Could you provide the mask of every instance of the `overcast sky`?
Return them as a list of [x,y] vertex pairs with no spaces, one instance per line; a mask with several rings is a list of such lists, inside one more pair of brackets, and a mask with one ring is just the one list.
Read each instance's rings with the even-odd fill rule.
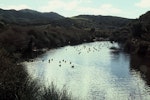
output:
[[43,12],[50,12],[52,11],[60,14],[66,17],[76,16],[77,15],[81,14],[100,15],[108,15],[124,17],[129,18],[137,18],[142,14],[143,14],[149,10],[150,10],[150,0],[0,0],[0,8],[5,9],[14,9],[18,10],[22,9],[26,9],[26,8],[35,10]]

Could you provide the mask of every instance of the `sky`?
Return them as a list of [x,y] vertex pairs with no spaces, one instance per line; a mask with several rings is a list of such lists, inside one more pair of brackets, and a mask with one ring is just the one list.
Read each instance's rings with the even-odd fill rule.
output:
[[29,9],[36,10],[42,12],[55,12],[66,17],[70,17],[79,15],[83,14],[94,15],[107,15],[123,17],[128,18],[137,18],[141,15],[145,13],[150,10],[150,0],[0,0],[0,8],[5,9],[13,9],[17,10],[24,9]]

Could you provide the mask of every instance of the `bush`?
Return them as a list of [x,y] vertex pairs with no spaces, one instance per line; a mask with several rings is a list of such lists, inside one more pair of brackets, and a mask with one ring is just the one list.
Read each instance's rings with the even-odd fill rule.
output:
[[21,66],[16,64],[12,58],[12,56],[4,49],[0,49],[0,99],[3,100],[7,100],[9,99],[14,100],[15,97],[19,88],[23,83],[25,78],[26,78],[27,74],[24,70],[25,69]]
[[55,85],[53,84],[49,87],[47,88],[39,84],[38,85],[38,80],[32,80],[28,75],[26,71],[23,66],[20,65],[15,62],[13,56],[8,53],[5,49],[0,49],[0,100],[71,100],[71,95],[64,89],[62,89],[62,91],[57,90]]
[[64,87],[61,91],[56,89],[58,88],[52,83],[51,84],[48,88],[44,87],[44,90],[42,96],[42,100],[72,100],[71,94],[67,92],[67,91]]

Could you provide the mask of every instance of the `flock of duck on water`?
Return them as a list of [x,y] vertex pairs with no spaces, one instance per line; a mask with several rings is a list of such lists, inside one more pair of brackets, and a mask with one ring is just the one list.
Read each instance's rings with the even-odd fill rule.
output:
[[[61,60],[63,61],[59,61],[59,67],[63,66],[60,64],[62,63],[67,63],[67,61],[65,60]],[[50,63],[55,59],[49,59],[48,62]],[[70,64],[72,68],[74,68],[74,65],[71,65],[73,63],[71,62],[68,63]],[[44,60],[43,59],[43,61],[44,61]]]
[[[90,47],[84,46],[86,45],[82,46],[84,48],[77,47],[79,46],[74,47],[74,48],[77,52],[78,56],[79,55],[84,51],[81,50],[86,50],[87,53],[93,52],[97,51],[95,52],[100,52],[101,47],[105,47],[104,46],[108,48],[110,48],[109,44],[108,43],[102,44],[104,45],[100,44],[98,48],[94,47],[95,46]],[[62,67],[63,64],[69,64],[71,67],[72,68],[76,67],[75,66],[71,61],[67,61],[63,59],[64,60],[60,60],[58,61],[59,67]],[[50,59],[48,59],[48,63],[51,63],[55,60],[52,58]],[[46,60],[42,59],[42,63],[43,62]],[[69,49],[66,48],[65,50],[67,51]]]

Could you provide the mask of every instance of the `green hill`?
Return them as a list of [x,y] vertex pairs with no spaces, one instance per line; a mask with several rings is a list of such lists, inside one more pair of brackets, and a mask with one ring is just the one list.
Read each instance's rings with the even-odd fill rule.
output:
[[7,23],[16,24],[20,24],[24,25],[29,24],[46,24],[51,22],[49,21],[57,20],[63,18],[64,18],[64,17],[56,13],[52,12],[47,13],[43,13],[36,11],[27,9],[19,10],[20,11],[12,10],[6,10],[0,9],[0,20],[1,20]]

